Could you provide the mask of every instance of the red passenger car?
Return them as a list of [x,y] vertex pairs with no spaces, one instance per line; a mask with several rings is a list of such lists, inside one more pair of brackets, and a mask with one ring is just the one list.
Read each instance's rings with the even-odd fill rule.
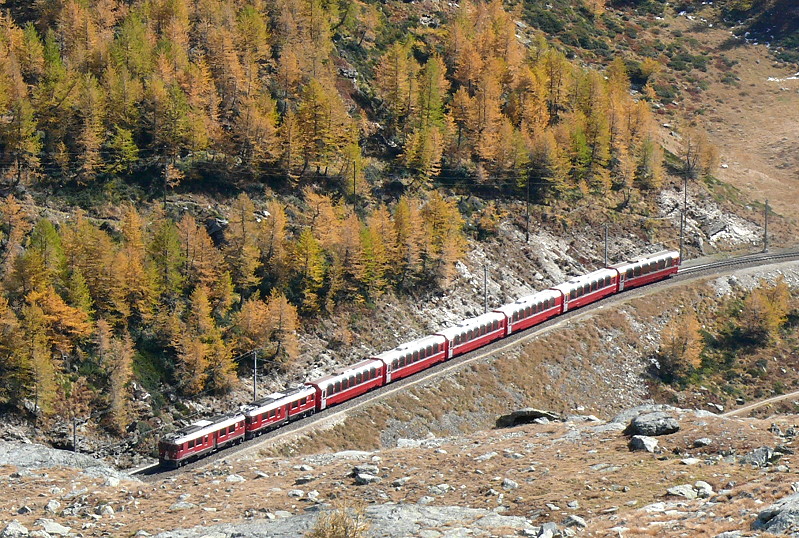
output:
[[611,266],[611,267],[619,272],[619,291],[644,285],[649,283],[667,278],[678,272],[680,261],[679,252],[666,250],[654,254],[643,256]]
[[385,366],[382,361],[374,359],[368,359],[339,370],[335,373],[318,379],[306,382],[306,384],[315,388],[316,410],[320,411],[332,405],[352,399],[368,391],[385,384]]
[[243,409],[246,422],[246,438],[250,439],[280,426],[287,422],[308,416],[316,411],[316,393],[314,387],[305,386],[281,393],[274,393]]
[[159,461],[162,466],[178,467],[185,463],[232,444],[243,441],[245,436],[245,419],[243,415],[236,414],[232,415],[223,415],[200,421],[164,437],[159,443]]
[[550,289],[558,291],[563,294],[563,312],[565,312],[599,300],[611,294],[616,293],[618,284],[618,272],[614,269],[604,268],[572,279],[562,284],[557,285]]
[[487,312],[479,316],[462,321],[457,325],[440,331],[436,334],[444,337],[448,342],[448,358],[468,352],[505,336],[506,326],[506,317],[502,312]]
[[528,328],[560,314],[563,307],[563,296],[560,291],[549,289],[523,297],[512,303],[504,305],[493,311],[503,313],[507,318],[507,328],[506,335]]
[[430,335],[410,342],[404,343],[394,349],[387,351],[373,357],[383,362],[386,369],[386,383],[406,377],[447,359],[447,339],[440,335]]

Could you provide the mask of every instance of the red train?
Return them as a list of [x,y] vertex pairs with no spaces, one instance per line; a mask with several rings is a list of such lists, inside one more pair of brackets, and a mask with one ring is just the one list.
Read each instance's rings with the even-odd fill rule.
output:
[[159,441],[159,460],[161,465],[176,467],[230,445],[249,439],[293,421],[354,398],[376,388],[411,375],[439,363],[481,347],[511,334],[528,328],[568,311],[592,303],[612,294],[667,278],[677,273],[681,261],[677,251],[663,251],[655,254],[643,256],[580,276],[473,318],[467,319],[434,334],[411,341],[320,378],[308,381],[301,387],[270,395],[242,409],[240,413],[216,417],[198,422],[164,437]]

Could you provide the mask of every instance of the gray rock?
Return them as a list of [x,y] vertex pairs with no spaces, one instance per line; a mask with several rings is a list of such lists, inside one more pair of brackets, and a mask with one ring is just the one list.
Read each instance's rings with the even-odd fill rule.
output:
[[16,520],[11,520],[13,521],[9,522],[0,534],[0,538],[14,538],[27,537],[29,534],[29,530]]
[[799,526],[799,493],[781,499],[759,513],[756,520],[753,524],[754,529],[763,530],[775,534],[780,534],[788,530],[792,530]]
[[438,485],[431,486],[427,489],[431,495],[442,495],[453,489],[449,484],[440,484]]
[[182,502],[177,502],[173,504],[168,508],[170,512],[185,510],[194,508],[198,505],[189,502],[181,501]]
[[401,487],[407,484],[410,479],[410,477],[403,477],[396,479],[390,484],[394,487]]
[[736,531],[726,531],[714,536],[713,538],[742,538],[743,534],[739,531],[735,530]]
[[630,449],[635,450],[644,450],[651,453],[654,453],[658,445],[658,440],[648,436],[640,435],[634,435],[630,440],[629,445]]
[[296,485],[303,485],[313,481],[316,480],[316,477],[312,475],[306,475],[296,479],[295,482]]
[[298,489],[293,489],[288,491],[287,495],[292,498],[302,498],[305,494],[306,493],[302,490]]
[[109,517],[114,515],[115,511],[112,506],[108,504],[103,504],[99,509],[99,515]]
[[684,410],[665,404],[648,404],[629,409],[623,411],[611,420],[612,423],[615,423],[627,425],[635,418],[640,415],[658,412],[680,412]]
[[41,530],[34,530],[29,532],[29,538],[52,538],[52,535],[51,535],[45,531]]
[[228,483],[242,483],[246,481],[247,480],[243,477],[239,475],[235,474],[228,475],[225,481]]
[[513,480],[508,478],[504,478],[502,482],[502,488],[509,491],[512,490],[518,489],[519,485],[518,483]]
[[119,478],[112,476],[108,476],[110,477],[107,477],[104,485],[107,487],[115,488],[119,486],[120,482]]
[[712,444],[712,439],[705,437],[703,438],[696,439],[693,443],[694,448],[699,448],[708,446]]
[[367,473],[359,473],[355,475],[355,483],[358,485],[365,485],[374,483],[379,482],[382,480],[380,477]]
[[42,527],[42,530],[51,535],[65,536],[69,534],[72,528],[60,524],[51,519],[40,519],[35,522],[35,525]]
[[17,514],[23,515],[31,513],[33,510],[29,507],[25,505],[24,505],[17,510]]
[[571,509],[579,509],[580,505],[578,501],[571,501],[567,503],[567,507]]
[[428,505],[434,502],[436,498],[429,496],[424,496],[419,499],[418,504],[423,505]]
[[698,481],[693,485],[696,490],[698,498],[707,498],[711,497],[714,493],[712,486],[706,482],[702,481]]
[[320,494],[318,491],[314,490],[307,492],[306,497],[307,499],[314,502],[318,501]]
[[587,522],[581,517],[573,514],[566,517],[563,523],[563,525],[567,527],[578,526],[583,528],[587,527]]
[[667,435],[679,431],[680,427],[678,422],[674,417],[662,412],[657,412],[637,416],[632,420],[628,429],[633,434],[648,436],[654,436]]
[[540,419],[546,419],[547,422],[552,421],[560,421],[565,420],[559,414],[534,408],[525,408],[513,412],[507,415],[500,416],[496,422],[496,427],[512,427],[517,425],[533,423]]
[[776,455],[772,449],[768,447],[760,447],[746,454],[739,459],[739,463],[753,465],[759,467],[764,467],[780,458],[780,455]]
[[484,462],[493,458],[497,456],[498,454],[499,453],[493,451],[474,458],[474,461],[479,462]]
[[45,512],[46,511],[53,514],[57,513],[60,507],[61,507],[61,503],[56,500],[51,500],[46,504],[45,508]]
[[380,474],[380,470],[378,466],[370,464],[363,464],[354,466],[350,476],[356,476],[359,474],[368,474],[376,476]]
[[672,487],[667,490],[668,495],[680,496],[690,500],[697,499],[697,493],[693,486],[689,484],[685,484]]

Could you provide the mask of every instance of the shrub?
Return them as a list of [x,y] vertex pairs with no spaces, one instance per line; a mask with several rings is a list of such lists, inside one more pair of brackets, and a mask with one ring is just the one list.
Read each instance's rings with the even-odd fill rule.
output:
[[306,538],[366,538],[369,525],[364,516],[363,510],[359,508],[355,509],[345,506],[341,506],[319,516],[313,529],[306,534]]

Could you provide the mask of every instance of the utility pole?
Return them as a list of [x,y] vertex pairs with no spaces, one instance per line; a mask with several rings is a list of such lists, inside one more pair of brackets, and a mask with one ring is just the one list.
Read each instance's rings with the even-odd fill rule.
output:
[[488,266],[484,265],[484,277],[483,281],[484,287],[484,312],[488,312],[487,290],[487,267]]
[[608,225],[609,224],[605,223],[604,228],[604,267],[607,267],[608,265]]
[[529,234],[530,212],[530,179],[529,172],[527,177],[526,192],[526,237],[525,242],[529,244]]
[[684,178],[684,201],[683,206],[680,217],[680,246],[679,250],[680,260],[684,260],[684,238],[686,221],[687,207],[687,202],[688,198],[687,191],[688,179],[687,174]]
[[764,225],[763,252],[768,252],[768,223],[769,205],[769,201],[767,200],[765,201],[764,220]]
[[257,350],[253,350],[254,363],[253,372],[253,402],[257,401]]

